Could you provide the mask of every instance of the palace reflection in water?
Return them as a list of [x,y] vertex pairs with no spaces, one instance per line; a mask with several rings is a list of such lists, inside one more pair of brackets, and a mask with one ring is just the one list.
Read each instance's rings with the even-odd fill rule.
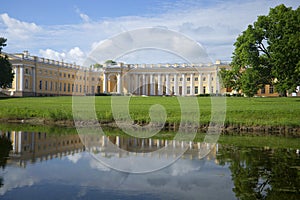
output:
[[[299,148],[282,147],[278,148],[241,146],[228,143],[215,145],[199,142],[191,142],[185,143],[171,140],[159,139],[140,139],[114,135],[109,137],[99,136],[90,136],[82,139],[77,133],[60,134],[40,132],[20,131],[0,131],[0,186],[0,199],[39,199],[42,195],[44,200],[49,199],[154,199],[300,199],[300,161]],[[177,162],[161,170],[141,175],[119,172],[103,166],[89,154],[97,154],[110,159],[123,159],[128,154],[118,151],[113,151],[107,146],[110,142],[120,148],[138,155],[144,154],[147,159],[154,160],[150,153],[166,146],[171,146],[177,149],[184,148],[187,144],[187,151]],[[169,157],[178,156],[172,151],[166,151],[158,158],[163,160]],[[201,150],[210,148],[213,150],[201,160]],[[86,146],[82,144],[81,140],[85,140]],[[299,138],[294,138],[296,145]]]
[[[143,153],[150,153],[155,151],[168,145],[170,145],[174,148],[183,148],[188,144],[188,148],[182,158],[195,159],[202,159],[200,152],[203,149],[212,150],[206,157],[205,159],[212,160],[211,159],[218,163],[216,156],[218,148],[218,144],[214,145],[208,143],[192,142],[184,142],[172,140],[144,138],[137,138],[117,136],[106,136],[88,135],[81,139],[78,134],[60,135],[52,135],[42,132],[11,131],[6,131],[4,132],[0,132],[0,135],[4,136],[10,140],[12,144],[12,149],[9,155],[10,158],[8,164],[16,164],[25,167],[27,162],[38,162],[55,158],[60,158],[64,156],[75,154],[83,151],[87,151],[93,153],[101,153],[101,156],[107,157],[113,154],[118,157],[127,156],[122,154],[124,151],[110,152],[111,148],[106,148],[108,143],[110,142],[118,147],[126,152]],[[159,155],[163,158],[178,156],[174,154],[174,151],[164,151],[163,155]],[[80,141],[83,139],[88,148]]]

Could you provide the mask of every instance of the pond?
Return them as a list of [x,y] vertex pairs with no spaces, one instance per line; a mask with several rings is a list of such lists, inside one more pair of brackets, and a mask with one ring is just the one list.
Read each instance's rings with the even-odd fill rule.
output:
[[[138,139],[119,134],[118,130],[111,131],[111,135],[84,139],[78,135],[74,129],[66,128],[36,128],[18,126],[15,130],[12,126],[0,128],[0,199],[138,199],[300,199],[300,138],[273,137],[267,138],[253,135],[252,140],[262,141],[272,141],[272,144],[264,143],[253,145],[249,142],[244,143],[250,137],[230,136],[222,136],[217,144],[204,143],[200,139],[184,143],[164,138]],[[131,173],[125,172],[131,169],[128,163],[138,167],[133,170],[145,169],[153,163],[163,163],[159,170],[150,170],[146,173]],[[172,150],[155,153],[167,146]],[[111,149],[108,144],[112,144],[120,150]],[[200,153],[205,149],[210,149],[207,154]],[[181,155],[178,150],[185,149],[185,153]],[[175,157],[174,162],[165,162]],[[126,159],[131,160],[126,164]]]

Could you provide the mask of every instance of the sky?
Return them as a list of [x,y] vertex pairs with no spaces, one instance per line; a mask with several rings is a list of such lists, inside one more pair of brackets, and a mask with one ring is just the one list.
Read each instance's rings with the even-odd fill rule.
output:
[[[267,15],[270,8],[274,7],[282,3],[294,9],[299,6],[299,2],[295,0],[285,0],[281,1],[273,0],[163,0],[112,0],[108,1],[100,0],[53,0],[49,1],[31,0],[22,1],[16,0],[0,0],[0,37],[8,38],[7,45],[3,50],[9,53],[15,53],[27,50],[30,54],[57,60],[62,60],[73,63],[82,64],[97,45],[106,40],[121,33],[137,29],[152,27],[158,27],[175,31],[188,37],[202,45],[212,61],[219,60],[230,61],[234,47],[233,45],[238,35],[257,19],[258,15]],[[158,62],[153,58],[158,56],[152,56],[147,62]],[[134,55],[130,61],[134,62]]]

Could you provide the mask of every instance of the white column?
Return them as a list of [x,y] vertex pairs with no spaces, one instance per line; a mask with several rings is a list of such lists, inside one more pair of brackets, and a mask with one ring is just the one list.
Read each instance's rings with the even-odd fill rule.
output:
[[179,95],[178,79],[177,74],[174,74],[174,91],[175,95]]
[[220,82],[219,77],[220,76],[216,75],[216,81],[215,79],[216,87],[216,91],[217,95],[221,93],[220,88]]
[[126,75],[126,84],[125,84],[127,88],[127,92],[125,93],[130,93],[131,89],[131,78],[130,80],[131,75],[127,74]]
[[20,66],[20,79],[19,90],[22,91],[23,91],[23,84],[24,74],[24,70],[23,66]]
[[107,93],[107,75],[105,72],[103,75],[103,93]]
[[208,79],[207,82],[208,82],[207,89],[208,90],[206,90],[209,95],[211,92],[211,75],[209,72],[207,78]]
[[138,73],[136,76],[136,94],[139,95],[140,95],[140,76]]
[[134,82],[135,84],[135,76],[136,75],[132,74],[130,76],[130,93],[133,94],[135,87]]
[[149,76],[147,75],[145,75],[145,95],[149,95]]
[[166,74],[166,95],[170,95],[170,89],[171,91],[170,84],[170,78],[169,74]]
[[18,133],[18,151],[16,152],[21,153],[22,149],[22,133],[20,130]]
[[154,84],[155,82],[153,80],[154,76],[153,78],[153,74],[151,74],[150,77],[150,95],[155,95],[154,92]]
[[116,144],[119,148],[120,144],[120,137],[118,136],[116,136]]
[[186,78],[185,74],[182,74],[182,96],[185,96],[186,94]]
[[198,94],[202,94],[203,92],[203,87],[202,89],[203,85],[202,78],[202,74],[200,73],[198,77]]
[[36,68],[32,67],[32,90],[35,94],[36,90],[36,78],[35,69]]
[[146,92],[146,76],[144,73],[142,76],[142,95],[147,95]]
[[191,74],[190,77],[190,95],[194,95],[194,74]]
[[120,93],[118,94],[122,93],[122,85],[121,74],[117,74],[117,93]]
[[18,68],[19,70],[19,66],[15,66],[15,76],[16,88],[15,88],[17,92],[19,89],[19,77],[18,70],[19,72]]
[[162,95],[162,85],[161,78],[161,74],[158,74],[158,78],[157,76],[158,80],[158,95]]

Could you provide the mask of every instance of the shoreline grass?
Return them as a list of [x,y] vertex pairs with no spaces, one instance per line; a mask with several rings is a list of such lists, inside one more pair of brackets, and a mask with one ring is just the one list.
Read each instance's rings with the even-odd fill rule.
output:
[[[296,137],[279,136],[269,135],[255,135],[247,134],[245,135],[220,135],[220,136],[217,142],[219,144],[233,145],[241,147],[253,147],[276,148],[289,148],[298,149],[299,147],[300,138]],[[46,133],[50,136],[73,135],[78,135],[76,128],[72,127],[46,126],[35,125],[21,124],[0,124],[0,131],[15,131],[36,132]],[[117,128],[102,127],[104,132],[106,136],[114,136],[131,137],[125,133]],[[174,132],[167,132],[163,131],[150,138],[156,139],[173,140],[176,133]],[[203,142],[204,138],[207,135],[204,133],[197,133],[193,141],[196,142]]]
[[[246,126],[250,127],[261,126],[267,126],[278,127],[283,126],[300,128],[300,98],[242,98],[226,97],[226,113],[225,126]],[[72,97],[37,97],[15,98],[0,98],[0,121],[10,120],[37,119],[53,121],[62,121],[73,120],[72,109]],[[181,112],[179,103],[176,97],[132,97],[130,100],[130,112],[131,118],[135,121],[145,123],[149,123],[149,109],[152,105],[159,104],[163,106],[167,113],[167,122],[172,123],[180,123],[180,119]],[[111,97],[106,97],[100,96],[95,98],[95,104],[96,114],[100,122],[113,122],[113,117],[111,106]],[[208,124],[210,120],[210,109],[211,101],[210,97],[198,97],[200,112],[200,124]],[[83,108],[91,105],[82,105]]]

